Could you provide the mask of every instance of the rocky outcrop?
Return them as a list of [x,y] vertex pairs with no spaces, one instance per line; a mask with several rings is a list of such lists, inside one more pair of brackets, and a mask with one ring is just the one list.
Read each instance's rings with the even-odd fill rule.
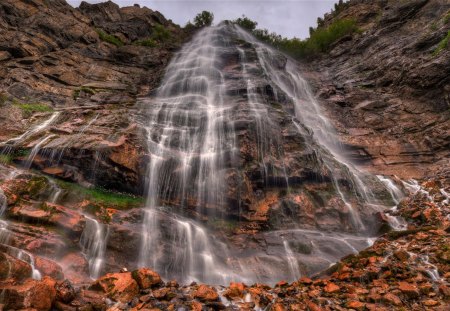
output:
[[[35,146],[44,139],[48,138],[41,147],[53,156],[39,156],[32,160],[31,165],[51,175],[83,184],[96,184],[107,188],[142,194],[142,176],[144,171],[142,141],[137,139],[138,131],[131,117],[136,96],[146,94],[155,88],[172,53],[190,35],[161,15],[147,8],[131,7],[120,8],[111,2],[92,5],[84,3],[76,10],[62,0],[47,2],[42,0],[24,1],[8,1],[0,3],[0,46],[1,58],[0,105],[2,126],[0,137],[3,153],[8,153],[14,161],[20,161],[20,152]],[[59,115],[48,126],[39,128],[51,115],[51,110]],[[27,132],[21,139],[14,139]]]
[[436,0],[418,0],[404,2],[383,0],[370,2],[357,0],[347,2],[340,10],[325,16],[324,23],[327,25],[338,19],[348,18],[356,20],[361,32],[335,43],[330,53],[308,64],[313,70],[309,80],[315,81],[315,88],[322,102],[324,111],[334,123],[344,144],[348,146],[350,156],[363,167],[374,172],[397,175],[403,178],[419,178],[425,176],[429,171],[448,164],[449,137],[450,121],[449,113],[450,71],[450,52],[447,47],[436,53],[439,43],[446,37],[450,27],[448,20],[450,5],[444,1]]

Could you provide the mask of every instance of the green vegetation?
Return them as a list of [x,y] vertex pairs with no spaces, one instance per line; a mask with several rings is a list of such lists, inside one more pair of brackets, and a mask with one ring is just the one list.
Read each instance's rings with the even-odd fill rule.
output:
[[124,194],[110,191],[100,188],[85,188],[77,184],[72,183],[59,180],[57,182],[61,188],[68,190],[72,194],[76,195],[89,200],[95,203],[102,204],[119,209],[126,209],[135,207],[142,206],[144,202],[144,198],[135,196],[128,194]]
[[448,47],[448,43],[450,39],[450,29],[447,33],[446,37],[443,38],[439,43],[437,47],[433,52],[432,54],[433,56],[437,56],[440,53],[445,49]]
[[89,87],[83,86],[81,86],[73,91],[73,99],[75,100],[80,97],[80,96],[82,92],[86,94],[93,95],[97,92],[93,89]]
[[33,113],[38,112],[49,112],[53,111],[53,108],[49,105],[37,102],[29,102],[25,103],[21,102],[16,99],[13,100],[13,105],[14,105],[19,108],[24,112],[26,116],[31,116]]
[[337,20],[325,28],[322,18],[317,20],[319,25],[317,29],[310,28],[310,38],[303,40],[297,38],[287,39],[273,32],[271,33],[266,29],[256,29],[257,22],[251,20],[244,16],[235,20],[233,22],[246,29],[252,32],[252,34],[260,40],[277,48],[296,58],[310,58],[320,53],[328,52],[330,49],[333,43],[346,36],[360,31],[359,30],[354,19],[345,19]]
[[153,31],[150,37],[146,39],[134,41],[133,44],[136,45],[150,47],[156,47],[159,43],[163,43],[169,41],[171,38],[171,32],[161,24],[158,24],[154,26]]
[[243,17],[238,18],[232,22],[247,30],[252,32],[253,31],[256,29],[258,23],[255,21],[253,21],[244,15],[241,16]]
[[157,45],[157,43],[152,39],[146,39],[142,40],[138,40],[133,42],[134,45],[136,45],[148,47],[156,47]]
[[194,19],[194,23],[195,27],[199,28],[209,26],[211,25],[214,19],[214,14],[210,12],[206,11],[202,11],[201,13],[197,14],[195,18]]
[[163,26],[164,25],[157,24],[153,29],[153,31],[150,39],[152,39],[156,41],[163,42],[168,41],[166,40],[170,39],[171,35],[170,31]]
[[101,40],[106,42],[110,43],[119,47],[124,45],[124,42],[119,38],[113,35],[108,34],[104,32],[104,31],[100,29],[96,29],[96,31],[98,34]]
[[448,24],[446,23],[450,22],[450,11],[444,16],[443,20],[444,24]]
[[12,162],[13,158],[11,155],[7,154],[0,154],[0,163],[5,164],[10,164]]

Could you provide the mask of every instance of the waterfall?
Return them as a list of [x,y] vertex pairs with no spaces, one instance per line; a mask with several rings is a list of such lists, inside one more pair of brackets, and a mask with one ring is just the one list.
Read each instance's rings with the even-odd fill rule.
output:
[[[222,23],[217,26],[202,29],[176,54],[167,68],[161,84],[153,96],[140,99],[142,123],[146,132],[149,159],[146,183],[147,203],[143,215],[142,236],[139,260],[139,266],[150,266],[168,278],[175,277],[182,282],[197,281],[220,284],[230,281],[254,280],[270,281],[284,277],[294,279],[303,274],[307,263],[314,272],[320,267],[324,268],[341,257],[367,247],[367,241],[372,241],[370,223],[366,216],[386,208],[383,200],[378,197],[379,190],[389,193],[396,202],[402,195],[383,179],[359,171],[344,155],[344,150],[331,123],[323,114],[306,81],[301,75],[295,62],[274,49],[261,43],[243,29],[229,23]],[[252,251],[237,250],[211,237],[208,226],[203,226],[202,221],[219,218],[225,215],[228,208],[235,208],[239,199],[228,192],[229,177],[235,175],[240,188],[244,173],[240,156],[240,133],[244,127],[256,146],[255,154],[260,176],[255,177],[257,184],[265,189],[275,187],[289,193],[294,187],[289,180],[291,167],[285,158],[282,128],[276,118],[282,114],[286,117],[296,135],[301,138],[317,165],[316,170],[329,177],[334,193],[347,213],[344,221],[355,235],[338,234],[321,235],[318,231],[305,232],[300,224],[285,236],[285,231],[275,230],[262,234],[267,244],[274,243],[276,251],[269,249],[263,254]],[[307,254],[301,254],[302,246],[296,250],[291,247],[298,239],[305,239],[311,242]],[[262,277],[252,264],[266,261],[267,278]],[[279,106],[274,108],[265,95],[267,85]]]
[[88,260],[89,266],[90,277],[93,279],[97,279],[100,275],[102,271],[104,263],[107,243],[109,232],[109,227],[106,225],[100,223],[96,220],[90,217],[85,215],[86,220],[86,224],[84,229],[80,238],[80,243],[83,252]]
[[[215,213],[217,206],[223,205],[224,201],[222,184],[226,170],[234,160],[236,150],[236,138],[234,134],[233,123],[230,117],[233,107],[225,101],[225,84],[223,72],[219,68],[220,58],[228,39],[222,35],[218,28],[206,28],[199,33],[175,57],[167,68],[165,76],[155,98],[146,102],[148,110],[146,127],[150,157],[147,200],[147,209],[145,213],[140,261],[140,265],[167,266],[166,259],[154,250],[158,245],[162,235],[159,218],[160,214],[156,212],[164,201],[178,200],[181,205],[199,210],[208,209],[210,213]],[[187,279],[200,275],[206,276],[203,280],[208,280],[207,272],[213,263],[214,256],[207,243],[206,233],[191,223],[176,221],[173,235],[174,239],[183,239],[187,244],[183,252],[189,253],[185,258],[175,258],[186,271],[181,275]],[[191,253],[200,250],[203,264],[194,264]]]

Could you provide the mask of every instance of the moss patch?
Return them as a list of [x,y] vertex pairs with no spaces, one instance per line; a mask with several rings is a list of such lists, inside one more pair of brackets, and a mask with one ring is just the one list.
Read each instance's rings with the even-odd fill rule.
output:
[[[89,189],[73,183],[58,180],[57,182],[60,187],[66,190],[72,194],[79,196],[80,198],[89,200],[95,203],[104,205],[107,207],[112,207],[118,209],[126,209],[143,206],[145,200],[141,197],[110,191],[100,188],[93,188]],[[92,208],[93,208],[92,213],[95,214],[96,210],[94,209],[99,209],[101,207],[93,205]]]

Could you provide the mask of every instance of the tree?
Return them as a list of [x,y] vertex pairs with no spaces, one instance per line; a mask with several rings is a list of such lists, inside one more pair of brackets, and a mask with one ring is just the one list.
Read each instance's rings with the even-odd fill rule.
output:
[[194,19],[194,25],[197,27],[203,27],[210,26],[212,23],[214,19],[214,14],[210,12],[206,11],[204,11],[200,13],[196,15],[196,16]]
[[255,30],[258,23],[257,22],[250,19],[244,15],[241,16],[243,17],[238,18],[232,22],[234,23],[245,29],[250,31],[254,31]]

